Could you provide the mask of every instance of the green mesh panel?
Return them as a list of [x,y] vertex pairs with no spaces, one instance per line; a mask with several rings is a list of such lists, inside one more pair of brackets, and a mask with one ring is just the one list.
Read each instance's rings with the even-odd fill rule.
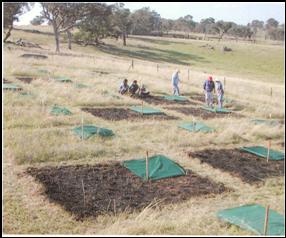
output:
[[65,115],[71,115],[72,113],[66,108],[57,106],[53,106],[52,111],[51,109],[51,114],[56,115],[62,115],[60,114]]
[[[268,148],[260,146],[254,146],[252,147],[245,147],[239,148],[243,151],[245,151],[256,155],[265,158],[267,158],[268,150]],[[285,154],[281,152],[270,149],[269,160],[284,160],[285,156]]]
[[[155,155],[153,156],[148,158],[148,166],[149,176],[148,176],[150,180],[156,180],[164,178],[179,176],[185,175],[186,173],[184,169],[179,165],[165,156],[163,155]],[[131,172],[140,177],[146,180],[146,159],[144,158],[142,159],[125,161],[123,162],[123,166],[130,170]]]
[[80,126],[73,129],[71,130],[76,134],[82,139],[82,135],[83,135],[83,139],[87,139],[94,135],[98,135],[97,134],[104,137],[111,136],[115,135],[114,134],[112,130],[104,128],[100,128],[92,125],[85,125],[82,127]]
[[[263,235],[264,231],[265,213],[265,208],[260,205],[253,204],[251,205],[246,205],[239,207],[228,209],[223,210],[218,212],[217,216],[221,219],[238,226],[242,228],[253,232],[259,235]],[[285,232],[285,226],[284,217],[280,214],[271,209],[269,209],[268,227],[267,231],[267,235],[276,236],[274,235],[284,236]]]
[[200,132],[198,131],[207,132],[213,132],[214,130],[203,123],[197,122],[196,123],[190,122],[185,122],[187,123],[183,123],[177,126],[184,129],[185,129],[191,132]]
[[160,111],[160,110],[152,108],[147,107],[143,107],[143,108],[140,106],[133,106],[135,107],[131,107],[130,110],[140,113],[151,115],[149,114],[162,114],[164,113]]

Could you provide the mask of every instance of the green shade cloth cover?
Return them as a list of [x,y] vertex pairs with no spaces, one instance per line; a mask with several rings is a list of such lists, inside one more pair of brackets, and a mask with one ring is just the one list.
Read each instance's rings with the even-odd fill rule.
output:
[[[252,204],[250,205],[246,205],[239,207],[228,209],[222,210],[217,213],[217,215],[219,218],[236,225],[242,228],[253,232],[259,235],[263,235],[264,231],[265,213],[266,208],[260,205]],[[284,217],[280,214],[269,208],[269,215],[267,235],[273,235],[271,236],[279,235],[284,236],[285,232],[285,226]]]
[[83,128],[83,134],[82,131],[82,127],[80,126],[73,129],[72,129],[74,133],[76,133],[82,140],[82,133],[83,135],[83,139],[87,139],[92,136],[97,134],[104,137],[109,136],[110,136],[114,135],[113,131],[105,128],[101,128],[91,125],[84,125]]
[[61,77],[56,77],[53,79],[59,82],[72,82],[72,80],[66,77],[65,77],[59,76]]
[[216,108],[204,107],[200,107],[203,109],[211,112],[220,113],[230,113],[231,111],[231,110],[224,108]]
[[234,100],[226,98],[223,98],[223,102],[227,103],[231,103],[235,101]]
[[250,121],[256,124],[264,124],[272,126],[275,126],[280,124],[279,121],[275,120],[270,120],[258,119],[254,119]]
[[74,86],[77,88],[87,88],[90,87],[84,84],[78,83]]
[[161,97],[167,100],[174,101],[187,101],[188,99],[186,97],[173,95],[169,95],[165,96],[163,96]]
[[52,111],[51,109],[51,114],[56,115],[61,115],[59,114],[66,115],[71,115],[72,113],[66,108],[57,106],[53,106]]
[[45,74],[49,73],[49,71],[44,69],[39,69],[38,72]]
[[7,90],[21,90],[22,88],[17,85],[9,83],[3,83],[2,85],[2,89]]
[[140,106],[133,106],[135,107],[131,107],[130,110],[140,113],[142,113],[142,111],[143,111],[143,114],[162,114],[164,113],[159,110],[152,108],[147,107],[143,107],[143,110],[142,109],[142,107]]
[[22,92],[20,93],[19,94],[19,95],[24,96],[31,96],[33,95],[29,92]]
[[[268,150],[268,148],[260,146],[255,146],[251,147],[244,147],[240,148],[240,150],[248,152],[264,158],[267,158]],[[285,158],[285,154],[281,152],[270,149],[269,161],[270,160],[284,160]]]
[[[163,155],[155,155],[151,157],[148,157],[148,168],[149,176],[148,176],[150,180],[157,180],[159,179],[172,177],[186,175],[186,173],[184,169],[176,163],[165,156]],[[146,160],[144,157],[143,159],[135,160],[124,161],[122,165],[131,171],[131,172],[140,177],[146,180]]]
[[184,129],[185,129],[191,132],[196,132],[200,131],[205,132],[212,132],[215,130],[202,123],[198,122],[194,123],[190,122],[185,122],[187,123],[183,123],[177,126]]

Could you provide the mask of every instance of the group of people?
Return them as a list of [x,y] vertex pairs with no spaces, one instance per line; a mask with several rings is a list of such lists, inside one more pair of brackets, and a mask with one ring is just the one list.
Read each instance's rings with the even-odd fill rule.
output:
[[149,90],[148,92],[146,88],[142,83],[142,85],[140,88],[137,82],[137,80],[134,80],[130,86],[128,85],[128,81],[129,80],[125,79],[124,80],[120,86],[119,91],[120,94],[125,94],[129,93],[131,96],[135,96],[135,95],[144,97],[149,95],[150,94]]
[[[217,78],[214,83],[212,76],[209,76],[207,80],[204,81],[203,87],[205,94],[205,101],[207,106],[209,107],[213,107],[213,92],[216,92],[217,96],[218,105],[218,109],[223,107],[223,99],[224,91],[222,83]],[[149,92],[148,92],[143,84],[140,88],[136,80],[135,79],[129,87],[128,83],[128,79],[124,79],[120,86],[119,91],[120,94],[125,94],[129,93],[132,96],[136,95],[144,97],[149,95],[151,93]],[[173,95],[175,95],[179,96],[180,94],[179,86],[178,86],[180,81],[179,74],[180,72],[177,68],[174,73],[172,75],[171,81],[173,89]]]
[[[203,87],[205,94],[205,101],[207,106],[209,107],[213,107],[213,92],[216,91],[218,104],[218,108],[222,108],[223,106],[223,97],[224,93],[223,84],[217,78],[214,83],[212,76],[209,76],[207,80],[204,81]],[[173,95],[180,95],[179,87],[178,85],[180,81],[179,76],[180,71],[177,68],[174,73],[172,75],[172,79],[171,79],[173,90]]]

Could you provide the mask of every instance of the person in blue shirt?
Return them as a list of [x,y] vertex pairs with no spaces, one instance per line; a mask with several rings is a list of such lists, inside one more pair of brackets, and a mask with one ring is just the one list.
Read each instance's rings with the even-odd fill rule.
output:
[[218,108],[222,108],[223,106],[223,99],[224,93],[223,84],[217,79],[216,78],[215,83],[217,96],[218,104]]
[[179,88],[178,85],[180,81],[179,76],[180,71],[177,68],[174,73],[172,75],[172,80],[171,78],[173,90],[173,95],[175,95],[179,96],[180,94]]
[[127,93],[129,88],[128,84],[128,80],[127,79],[123,79],[125,80],[121,83],[119,90],[119,93],[122,94],[123,94]]
[[213,107],[213,92],[215,88],[215,87],[212,76],[209,76],[207,80],[206,79],[203,85],[203,88],[205,92],[205,101],[207,106],[209,107]]

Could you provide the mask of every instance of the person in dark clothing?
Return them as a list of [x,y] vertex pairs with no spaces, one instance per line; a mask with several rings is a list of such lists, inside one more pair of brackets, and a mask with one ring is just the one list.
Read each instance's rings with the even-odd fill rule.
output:
[[132,96],[139,93],[139,85],[137,84],[137,80],[134,80],[132,84],[130,85],[129,90],[129,91],[131,95]]
[[144,97],[149,96],[150,92],[148,91],[147,90],[145,86],[146,85],[142,85],[140,89],[139,95],[142,97]]

